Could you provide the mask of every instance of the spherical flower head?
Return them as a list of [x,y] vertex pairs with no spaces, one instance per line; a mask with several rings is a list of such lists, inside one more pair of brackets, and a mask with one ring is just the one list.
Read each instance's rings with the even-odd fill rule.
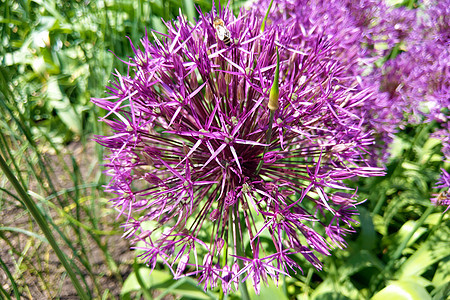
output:
[[[332,43],[325,37],[306,39],[303,44],[293,43],[293,32],[288,28],[269,25],[261,32],[261,19],[255,11],[242,11],[237,18],[226,8],[203,15],[194,25],[180,17],[172,23],[167,23],[168,33],[152,43],[145,35],[140,49],[133,46],[134,57],[130,59],[128,75],[115,74],[116,79],[109,88],[109,97],[92,101],[109,112],[103,120],[113,129],[111,136],[97,137],[97,141],[109,149],[106,174],[112,177],[106,190],[117,195],[111,200],[119,213],[126,216],[124,236],[130,239],[141,252],[142,259],[153,269],[160,260],[173,272],[175,278],[196,276],[205,289],[221,285],[225,293],[237,288],[238,282],[249,278],[257,292],[270,275],[276,282],[280,275],[300,271],[302,266],[310,264],[321,270],[320,255],[329,255],[333,247],[345,247],[345,235],[351,232],[357,203],[355,192],[344,185],[343,180],[354,177],[381,176],[383,171],[366,163],[366,148],[374,141],[361,125],[364,120],[360,108],[368,97],[368,91],[355,89],[342,77],[342,65]],[[279,78],[278,91],[278,106],[272,110],[267,107],[275,78]],[[293,255],[299,255],[304,258],[301,264]],[[224,21],[214,23],[217,17]]]

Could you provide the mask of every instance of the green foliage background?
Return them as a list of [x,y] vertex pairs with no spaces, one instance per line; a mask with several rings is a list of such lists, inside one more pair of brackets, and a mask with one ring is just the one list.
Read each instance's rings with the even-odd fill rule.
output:
[[[125,242],[120,243],[120,220],[115,220],[116,213],[110,207],[101,187],[105,180],[101,172],[102,149],[91,141],[93,134],[102,134],[105,129],[97,120],[103,114],[89,101],[93,97],[102,97],[111,72],[127,72],[117,58],[126,59],[131,51],[126,35],[136,45],[147,29],[165,32],[162,19],[170,20],[179,14],[179,9],[192,21],[197,15],[194,4],[204,11],[211,11],[211,2],[204,0],[165,1],[161,0],[60,1],[54,0],[13,1],[0,0],[0,135],[1,155],[13,177],[8,177],[8,172],[0,173],[0,297],[5,299],[78,297],[88,299],[162,299],[170,294],[182,299],[215,299],[220,296],[218,290],[204,292],[193,279],[172,280],[169,272],[162,267],[150,274],[149,270],[134,259]],[[429,201],[441,168],[450,168],[442,160],[440,141],[429,137],[437,123],[410,126],[398,134],[387,167],[387,177],[364,179],[352,183],[359,189],[360,199],[368,199],[360,208],[358,234],[351,236],[347,250],[335,250],[332,257],[324,258],[325,271],[318,272],[308,266],[300,273],[284,278],[277,287],[272,283],[262,289],[261,296],[251,295],[253,299],[400,299],[398,293],[405,292],[415,299],[445,299],[450,293],[450,227],[448,214],[443,214],[444,207],[434,208]],[[52,238],[74,272],[72,280],[69,269],[61,269],[60,258],[55,258]],[[230,6],[237,11],[242,5],[242,1],[233,1]],[[76,290],[77,283],[84,292]],[[239,294],[227,298],[238,299]],[[15,187],[23,188],[24,195]]]

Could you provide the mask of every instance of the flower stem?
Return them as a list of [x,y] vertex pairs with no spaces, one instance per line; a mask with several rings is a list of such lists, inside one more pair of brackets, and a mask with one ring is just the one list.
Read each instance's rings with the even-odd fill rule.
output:
[[[244,274],[239,275],[239,289],[241,292],[241,299],[246,300],[250,300],[250,298],[247,287],[246,281],[243,281]],[[237,256],[245,257],[245,253],[243,244],[241,244],[241,238],[244,238],[242,237],[237,236],[235,237],[236,245],[236,251]],[[240,231],[236,230],[238,229],[240,225],[239,223],[239,219],[236,214],[240,213],[236,210],[235,211],[234,221],[235,231],[236,233]],[[242,270],[244,266],[243,261],[244,260],[239,260],[239,268]]]
[[264,18],[261,25],[261,30],[260,28],[261,33],[264,32],[265,28],[266,21],[268,17],[270,11],[273,3],[273,0],[271,0],[271,1],[269,5]]

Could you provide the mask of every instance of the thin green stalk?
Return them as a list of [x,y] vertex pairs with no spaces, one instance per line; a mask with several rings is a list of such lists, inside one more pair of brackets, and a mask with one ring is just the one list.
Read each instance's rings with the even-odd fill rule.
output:
[[[8,299],[8,300],[12,298],[11,297],[7,292],[2,286],[1,284],[0,287],[0,299]],[[5,298],[2,297],[2,295],[5,297]],[[16,298],[19,299],[21,298]]]
[[[16,156],[12,155],[11,150],[9,147],[2,147],[1,152],[2,150],[2,155],[6,157],[6,152],[8,155],[8,157],[14,157]],[[1,140],[0,143],[2,143],[6,146],[8,142],[3,133],[4,128],[3,127],[1,133],[0,131],[0,136]],[[18,177],[21,185],[24,186],[25,186],[25,182],[21,174],[21,172],[18,172]],[[11,160],[11,161],[15,169],[16,170],[20,170],[19,166],[17,165],[17,161],[14,159]],[[10,132],[12,131],[10,130],[9,130]]]
[[[244,276],[243,273],[239,278],[239,289],[241,292],[241,299],[246,300],[250,300],[250,298],[246,283],[246,281],[243,282],[242,280]],[[242,244],[241,243],[241,238],[238,236],[236,236],[236,251],[237,256],[245,257],[245,252]],[[239,222],[237,216],[238,212],[236,211],[235,210],[234,222],[235,230],[236,234],[237,234],[239,226]],[[244,266],[242,260],[239,260],[239,267],[241,270]]]
[[149,300],[153,299],[153,298],[150,291],[147,288],[141,276],[140,275],[139,270],[140,268],[137,262],[136,258],[135,257],[133,264],[133,270],[136,277],[137,281],[141,288],[140,290],[142,291],[144,298],[144,299]]
[[73,271],[71,266],[67,260],[65,255],[59,247],[45,219],[42,215],[37,207],[26,192],[22,187],[10,170],[8,166],[2,156],[0,154],[0,166],[6,176],[14,187],[17,192],[22,199],[27,208],[29,212],[35,220],[43,232],[47,239],[49,243],[53,249],[66,270],[77,292],[80,299],[89,299],[86,294],[74,272]]
[[[0,257],[0,265],[6,274],[10,281],[14,292],[15,297],[19,300],[20,298],[20,296],[17,285],[15,282],[13,277],[6,265]],[[10,297],[7,299],[11,299]],[[1,288],[1,284],[0,286]]]
[[271,1],[269,5],[264,18],[261,25],[261,30],[260,28],[261,33],[264,32],[265,28],[266,21],[268,17],[270,11],[273,3],[273,0],[271,0]]
[[[4,102],[0,100],[0,103],[8,113],[11,118],[15,123],[18,127],[20,131],[25,137],[25,142],[26,141],[36,157],[38,162],[37,165],[41,168],[42,174],[37,174],[35,169],[35,165],[28,161],[27,157],[25,157],[29,166],[40,185],[45,191],[49,192],[49,189],[52,193],[56,193],[56,190],[54,186],[50,175],[47,169],[46,164],[44,159],[38,150],[35,140],[29,127],[26,126],[26,119],[20,111],[16,110],[16,111]],[[43,184],[42,173],[47,180],[48,188]],[[61,206],[64,206],[64,204],[60,202],[60,198],[56,198]],[[15,113],[18,113],[18,119],[15,114]],[[5,148],[8,146],[4,143]]]

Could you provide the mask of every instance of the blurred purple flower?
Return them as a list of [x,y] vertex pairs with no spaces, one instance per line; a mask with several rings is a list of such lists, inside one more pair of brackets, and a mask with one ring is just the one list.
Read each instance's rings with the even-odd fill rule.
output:
[[[381,88],[388,93],[390,98],[394,100],[396,104],[393,108],[399,113],[403,114],[407,113],[411,114],[407,122],[419,122],[423,120],[422,116],[426,116],[428,120],[435,120],[443,124],[447,121],[450,108],[450,84],[449,80],[450,58],[450,43],[448,37],[450,37],[450,26],[448,22],[450,8],[450,0],[432,2],[412,11],[405,8],[398,8],[390,10],[391,14],[410,15],[407,21],[398,21],[401,26],[412,27],[408,34],[402,36],[402,52],[397,56],[387,61],[382,68]],[[399,114],[398,124],[401,125],[404,120]]]
[[[402,19],[397,17],[398,23],[403,28],[410,28],[400,38],[402,52],[385,63],[381,69],[380,81],[382,90],[387,92],[388,96],[395,104],[391,109],[397,117],[395,125],[401,127],[407,123],[414,123],[435,121],[441,124],[442,128],[432,135],[442,140],[443,147],[442,151],[448,161],[450,150],[449,141],[450,132],[448,123],[450,119],[450,27],[449,19],[450,11],[450,0],[431,1],[414,10],[407,10],[403,8],[393,9],[389,12],[395,16],[409,16]],[[446,173],[443,173],[437,187],[448,188],[445,184]],[[437,200],[433,197],[432,202],[442,202]]]
[[[354,231],[352,225],[357,205],[356,196],[342,181],[349,178],[383,175],[382,169],[371,166],[367,161],[367,148],[373,144],[373,139],[363,125],[365,121],[361,108],[371,95],[369,90],[354,88],[355,78],[351,76],[343,52],[333,38],[322,34],[310,38],[306,32],[299,36],[292,26],[269,25],[261,32],[262,17],[255,11],[242,11],[237,18],[226,8],[217,13],[229,32],[230,39],[223,41],[218,38],[213,23],[216,14],[201,15],[201,20],[192,25],[182,17],[167,25],[168,33],[159,41],[150,42],[147,35],[142,40],[142,50],[132,46],[135,56],[128,61],[129,74],[115,74],[116,80],[108,87],[110,96],[92,101],[109,112],[103,120],[113,129],[112,136],[97,137],[98,142],[110,150],[106,172],[111,178],[106,190],[117,195],[111,200],[118,211],[126,217],[124,236],[133,240],[134,248],[142,251],[141,257],[153,269],[159,260],[168,266],[176,278],[195,274],[205,289],[221,285],[225,293],[237,288],[238,281],[250,277],[257,293],[261,281],[266,282],[268,273],[275,281],[282,274],[302,270],[299,261],[290,258],[297,253],[319,270],[323,267],[316,254],[329,255],[333,247],[345,248],[344,236]],[[277,47],[280,54],[279,108],[270,112],[268,108],[269,94],[275,78]],[[273,134],[268,135],[269,123]],[[269,122],[271,112],[275,118]]]
[[[388,146],[392,140],[399,122],[403,117],[403,113],[400,109],[396,110],[395,100],[380,88],[381,74],[374,66],[376,61],[386,55],[386,46],[382,50],[377,46],[381,43],[393,45],[409,32],[413,20],[411,13],[405,12],[401,14],[392,15],[391,10],[382,0],[335,0],[331,1],[309,0],[283,0],[274,2],[273,13],[269,15],[270,22],[287,28],[294,33],[291,44],[297,44],[298,49],[302,49],[315,39],[326,37],[333,46],[334,56],[339,58],[340,66],[339,74],[335,74],[341,83],[351,87],[355,91],[364,91],[368,97],[360,105],[360,115],[364,116],[361,126],[374,131],[377,142],[366,149],[372,154],[371,158],[373,163],[378,162],[381,158],[386,159]],[[271,0],[260,0],[258,5],[260,15],[264,16],[264,9]],[[395,29],[395,25],[406,18],[409,26],[401,26]],[[403,31],[400,27],[406,27]]]
[[444,190],[437,194],[432,195],[434,196],[431,200],[433,204],[438,205],[447,206],[446,213],[450,208],[450,197],[449,193],[450,185],[450,174],[442,168],[442,172],[440,179],[436,184],[438,184],[433,188],[443,189],[445,189]]

